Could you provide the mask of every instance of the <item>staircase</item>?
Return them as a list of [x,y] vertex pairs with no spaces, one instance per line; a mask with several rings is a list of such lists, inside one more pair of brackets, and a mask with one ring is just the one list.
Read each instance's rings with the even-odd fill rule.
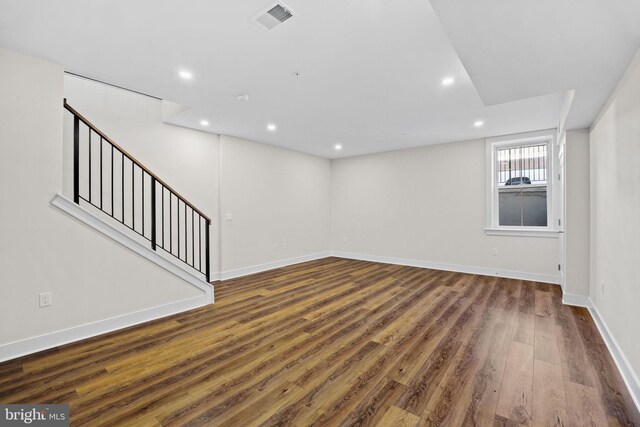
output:
[[120,231],[142,243],[191,274],[209,283],[211,278],[210,261],[210,237],[211,219],[179,193],[95,126],[67,103],[65,98],[64,107],[67,114],[71,114],[73,121],[73,202],[99,217],[112,227],[120,227]]

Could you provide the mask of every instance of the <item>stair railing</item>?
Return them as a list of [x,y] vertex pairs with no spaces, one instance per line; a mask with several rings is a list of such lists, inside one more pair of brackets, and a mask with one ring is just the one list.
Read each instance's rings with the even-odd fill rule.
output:
[[65,98],[64,107],[73,117],[73,186],[74,202],[79,205],[83,201],[100,210],[150,242],[151,249],[155,251],[159,248],[183,262],[193,269],[205,275],[206,281],[210,283],[210,233],[211,219],[96,127],[68,104]]

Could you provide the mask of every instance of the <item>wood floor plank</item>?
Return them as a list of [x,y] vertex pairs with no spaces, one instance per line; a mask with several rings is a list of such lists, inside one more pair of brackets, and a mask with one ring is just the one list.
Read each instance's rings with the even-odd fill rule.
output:
[[534,354],[536,359],[559,365],[560,365],[560,359],[557,336],[557,331],[555,325],[555,321],[552,317],[536,315],[534,317]]
[[535,315],[521,312],[517,312],[515,316],[515,324],[514,331],[513,340],[521,343],[526,344],[534,345],[534,340],[535,336],[534,333]]
[[564,381],[564,386],[566,398],[566,404],[568,420],[568,425],[597,427],[602,426],[606,426],[608,423],[606,416],[600,402],[600,398],[596,389],[591,387],[565,380]]
[[527,281],[523,281],[521,291],[519,304],[518,311],[524,314],[535,314],[535,286],[534,282]]
[[[478,371],[475,377],[470,396],[467,400],[466,410],[461,425],[468,426],[480,426],[491,425],[494,420],[499,394],[503,380],[508,352],[509,345],[511,341],[512,333],[511,328],[502,324],[495,324],[493,335],[491,339],[493,344],[490,348],[486,358],[482,366]],[[464,406],[463,402],[460,406]]]
[[342,427],[351,426],[358,426],[363,427],[368,426],[377,425],[382,418],[398,397],[406,390],[406,386],[384,377],[373,389],[369,390],[368,394],[360,401],[359,405],[355,408],[338,424]]
[[531,425],[532,404],[533,390],[533,367],[534,353],[533,346],[513,341],[509,344],[508,355],[503,380],[497,405],[496,414],[521,424],[527,425]]
[[553,316],[553,308],[552,297],[551,293],[547,290],[541,291],[536,289],[535,294],[535,314],[538,316],[550,317]]
[[395,406],[391,406],[384,415],[380,421],[380,425],[386,426],[405,427],[413,427],[419,425],[420,419],[419,417],[413,414],[403,410]]
[[232,426],[281,425],[319,426],[432,425],[468,426],[569,425],[640,425],[640,417],[587,310],[562,305],[560,287],[548,284],[338,258],[327,258],[215,283],[217,303],[0,364],[0,403],[69,403],[72,425],[165,426],[201,425]]
[[540,360],[534,360],[533,414],[532,415],[533,424],[547,426],[560,427],[568,424],[568,417],[566,409],[566,401],[564,384],[561,369],[559,365]]
[[[525,425],[521,424],[499,415],[494,416],[494,421],[493,426],[496,427],[520,427]],[[486,425],[490,425],[488,424],[479,424],[479,426]]]
[[560,361],[564,378],[569,379],[571,382],[589,386],[593,385],[593,371],[587,360],[586,353],[572,314],[570,306],[563,305],[559,299],[555,299],[554,304],[556,307],[556,335],[559,353]]

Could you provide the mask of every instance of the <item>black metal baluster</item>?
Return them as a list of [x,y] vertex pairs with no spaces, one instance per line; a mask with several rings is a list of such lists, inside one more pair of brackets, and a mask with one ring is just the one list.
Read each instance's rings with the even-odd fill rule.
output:
[[144,219],[145,221],[144,212],[144,204],[145,206],[144,197],[144,169],[140,168],[142,175],[140,175],[140,181],[141,181],[140,185],[142,188],[142,235],[144,238]]
[[191,208],[192,212],[192,257],[192,262],[191,266],[194,267],[195,261],[195,243],[194,224],[194,210],[192,209]]
[[121,204],[122,202],[121,211],[121,218],[123,225],[125,222],[125,189],[124,168],[124,157],[125,159],[124,153],[121,153]]
[[198,270],[202,272],[202,233],[201,229],[202,217],[199,213],[199,222],[198,220],[199,228],[199,247],[198,245],[199,251],[199,264]]
[[170,195],[169,198],[170,202],[169,211],[169,220],[170,228],[169,232],[170,236],[170,248],[169,252],[172,254],[173,254],[172,249],[172,197],[173,195],[171,191],[169,190]]
[[162,247],[165,248],[165,223],[164,219],[165,215],[165,203],[164,199],[165,189],[163,185],[161,185],[161,189],[162,193],[161,197],[162,215]]
[[114,147],[115,146],[111,145],[111,216],[115,218],[114,211]]
[[141,168],[141,183],[142,191],[141,189],[142,197],[142,235],[144,238],[145,234],[145,188],[144,184],[145,170]]
[[79,141],[79,118],[76,116],[74,116],[74,157],[73,161],[74,175],[74,202],[79,205]]
[[151,244],[154,251],[156,250],[156,182],[155,177],[151,176]]
[[92,131],[90,127],[89,128],[89,145],[88,149],[89,155],[89,166],[88,171],[89,169],[89,201],[91,204],[92,198],[92,154],[91,139]]
[[102,211],[103,207],[103,139],[101,135],[100,140],[100,208]]
[[132,200],[132,228],[135,232],[135,164],[132,159],[131,162],[131,174]]
[[180,198],[176,195],[177,201],[177,247],[178,257],[180,260],[180,243],[181,245],[180,238],[180,211],[179,206],[180,202]]
[[206,257],[205,261],[206,265],[206,279],[209,284],[210,282],[210,238],[209,231],[211,223],[211,221],[207,219],[206,234]]

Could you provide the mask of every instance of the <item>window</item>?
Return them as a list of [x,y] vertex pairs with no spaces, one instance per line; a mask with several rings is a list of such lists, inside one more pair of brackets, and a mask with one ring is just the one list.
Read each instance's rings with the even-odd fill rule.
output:
[[518,234],[522,233],[533,234],[555,232],[553,179],[555,143],[555,130],[552,130],[487,139],[487,232],[501,234]]

